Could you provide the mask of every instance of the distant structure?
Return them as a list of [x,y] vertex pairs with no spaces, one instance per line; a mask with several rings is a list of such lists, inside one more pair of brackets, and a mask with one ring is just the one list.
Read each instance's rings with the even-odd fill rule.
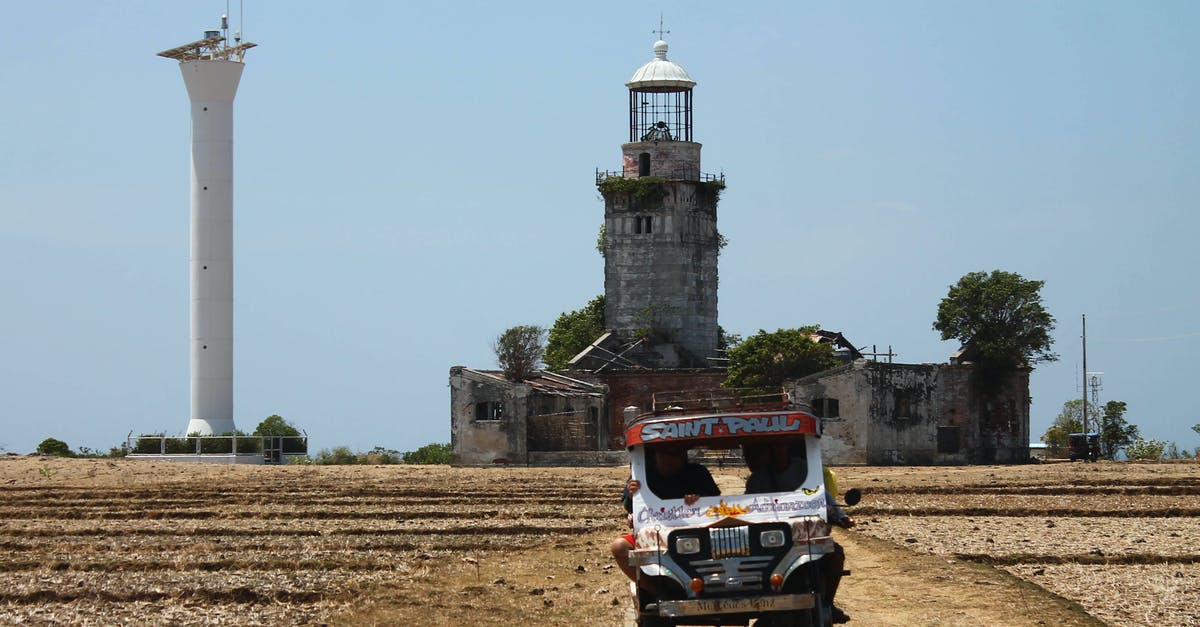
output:
[[[721,386],[727,375],[717,320],[718,257],[722,240],[717,229],[717,208],[725,177],[701,172],[701,144],[694,142],[692,93],[696,83],[681,66],[667,59],[668,44],[660,40],[653,45],[654,58],[637,70],[629,81],[629,140],[621,145],[622,169],[596,172],[596,183],[605,202],[601,249],[605,259],[605,332],[571,360],[564,373],[539,372],[521,381],[509,380],[499,371],[450,368],[452,453],[455,464],[600,465],[627,462],[624,432],[626,411],[650,411],[656,393],[703,394]],[[893,352],[865,354],[839,332],[817,330],[811,340],[830,344],[840,366],[783,384],[792,400],[809,405],[822,420],[827,464],[932,464],[1019,463],[1029,459],[1029,370],[1020,370],[991,390],[980,386],[976,355],[966,346],[945,364],[892,364]]]
[[632,364],[652,368],[713,368],[718,346],[717,300],[719,237],[717,229],[717,205],[725,177],[701,173],[701,144],[693,141],[693,78],[679,65],[667,59],[668,44],[660,39],[653,46],[654,58],[637,70],[627,83],[629,99],[628,142],[621,145],[622,170],[597,172],[596,183],[605,201],[603,251],[605,262],[605,321],[610,334],[572,361],[571,368],[590,369],[612,362],[618,353],[625,360],[618,367]]
[[682,67],[667,58],[668,44],[661,39],[653,44],[653,58],[636,70],[628,82],[628,139],[621,145],[622,169],[596,172],[596,184],[604,199],[605,315],[607,331],[570,361],[568,373],[538,373],[524,381],[508,381],[502,373],[454,366],[450,372],[452,450],[456,464],[474,465],[495,463],[588,465],[625,462],[624,413],[626,406],[649,407],[656,392],[711,389],[719,386],[726,376],[718,347],[717,302],[719,237],[716,210],[725,177],[701,173],[701,144],[694,141],[692,93],[696,83]]
[[1022,463],[1030,460],[1029,398],[1029,368],[1018,369],[989,393],[978,385],[978,369],[968,352],[959,351],[948,363],[906,364],[857,359],[845,364],[783,385],[792,398],[807,403],[822,420],[824,461],[833,464],[905,465],[936,465]]
[[190,414],[187,432],[208,435],[234,432],[232,383],[233,307],[232,212],[233,206],[233,102],[244,66],[242,62],[245,52],[257,44],[242,41],[236,32],[234,45],[228,45],[228,17],[223,15],[220,30],[206,31],[201,39],[157,54],[178,61],[191,104],[190,267]]

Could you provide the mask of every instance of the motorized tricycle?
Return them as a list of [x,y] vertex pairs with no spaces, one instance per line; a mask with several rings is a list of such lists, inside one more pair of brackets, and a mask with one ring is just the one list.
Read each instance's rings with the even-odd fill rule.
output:
[[1072,433],[1068,435],[1069,451],[1069,460],[1073,462],[1077,460],[1081,460],[1094,462],[1097,461],[1100,448],[1100,435],[1097,433]]
[[[631,477],[641,485],[631,496],[634,546],[628,557],[639,578],[630,585],[639,625],[711,624],[744,625],[755,619],[758,625],[819,626],[832,624],[832,607],[826,592],[835,550],[828,511],[839,511],[827,489],[822,463],[820,420],[805,407],[791,402],[786,394],[742,394],[725,391],[701,394],[693,393],[655,394],[653,410],[634,417],[627,412],[626,442],[630,452]],[[666,476],[659,458],[677,454],[681,448],[688,450],[691,475],[703,472],[693,465],[702,460],[716,472],[720,495],[680,498],[679,487],[669,485],[681,475]],[[858,502],[857,490],[847,491],[847,503]],[[836,576],[846,574],[838,563]]]

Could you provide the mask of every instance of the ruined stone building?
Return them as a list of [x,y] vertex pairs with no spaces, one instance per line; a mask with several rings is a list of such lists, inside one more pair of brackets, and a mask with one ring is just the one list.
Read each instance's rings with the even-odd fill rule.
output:
[[[681,66],[667,59],[668,44],[659,40],[653,47],[654,58],[637,70],[628,82],[628,140],[621,145],[622,168],[597,172],[596,183],[604,200],[605,332],[571,360],[565,374],[540,373],[522,382],[508,381],[502,373],[455,366],[450,370],[452,450],[456,464],[479,465],[496,463],[584,465],[625,462],[624,407],[651,408],[654,393],[712,390],[725,379],[717,326],[718,256],[721,240],[717,227],[717,205],[726,181],[701,170],[701,144],[696,142],[693,126],[693,80]],[[842,366],[786,385],[794,400],[809,402],[826,420],[826,447],[832,463],[910,464],[1022,461],[1028,457],[1028,376],[1012,382],[991,402],[983,402],[970,386],[971,364],[910,365],[870,362],[840,333],[818,331],[813,341],[831,343]]]
[[984,394],[973,382],[976,366],[970,363],[924,364],[898,364],[857,359],[850,363],[788,383],[785,387],[792,397],[809,403],[815,414],[822,418],[823,448],[827,463],[885,465],[945,465],[979,463],[1021,463],[1029,460],[1029,370],[1021,370],[1007,380],[996,393]]
[[624,461],[619,455],[613,459],[598,452],[610,449],[611,436],[606,416],[606,387],[548,372],[541,372],[521,382],[508,381],[502,372],[477,370],[456,366],[450,370],[452,447],[456,464],[477,465],[504,463],[543,465],[591,465]]

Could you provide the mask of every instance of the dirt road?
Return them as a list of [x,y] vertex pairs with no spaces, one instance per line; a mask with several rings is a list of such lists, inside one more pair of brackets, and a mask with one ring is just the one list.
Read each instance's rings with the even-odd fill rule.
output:
[[946,559],[940,556],[917,554],[888,542],[853,532],[837,531],[836,536],[847,552],[847,567],[853,574],[844,579],[836,602],[852,617],[851,625],[888,626],[936,625],[940,626],[1019,625],[1105,625],[1076,604],[989,566]]
[[[853,532],[837,531],[837,538],[847,552],[847,566],[853,574],[844,579],[837,600],[838,605],[851,616],[850,626],[877,627],[900,627],[929,626],[952,627],[1054,625],[1059,626],[1103,626],[1104,622],[1090,616],[1078,605],[994,568],[973,563],[948,560],[937,556],[917,554],[888,542]],[[635,623],[632,608],[625,613],[624,627],[633,627]]]

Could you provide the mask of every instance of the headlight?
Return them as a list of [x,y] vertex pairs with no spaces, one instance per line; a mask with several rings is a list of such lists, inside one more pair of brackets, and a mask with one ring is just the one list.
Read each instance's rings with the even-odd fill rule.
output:
[[773,530],[763,531],[760,535],[760,545],[764,548],[776,548],[784,546],[786,538],[784,532],[778,529]]
[[675,543],[675,549],[677,553],[683,555],[700,553],[701,543],[699,537],[689,536],[682,537],[677,537]]

